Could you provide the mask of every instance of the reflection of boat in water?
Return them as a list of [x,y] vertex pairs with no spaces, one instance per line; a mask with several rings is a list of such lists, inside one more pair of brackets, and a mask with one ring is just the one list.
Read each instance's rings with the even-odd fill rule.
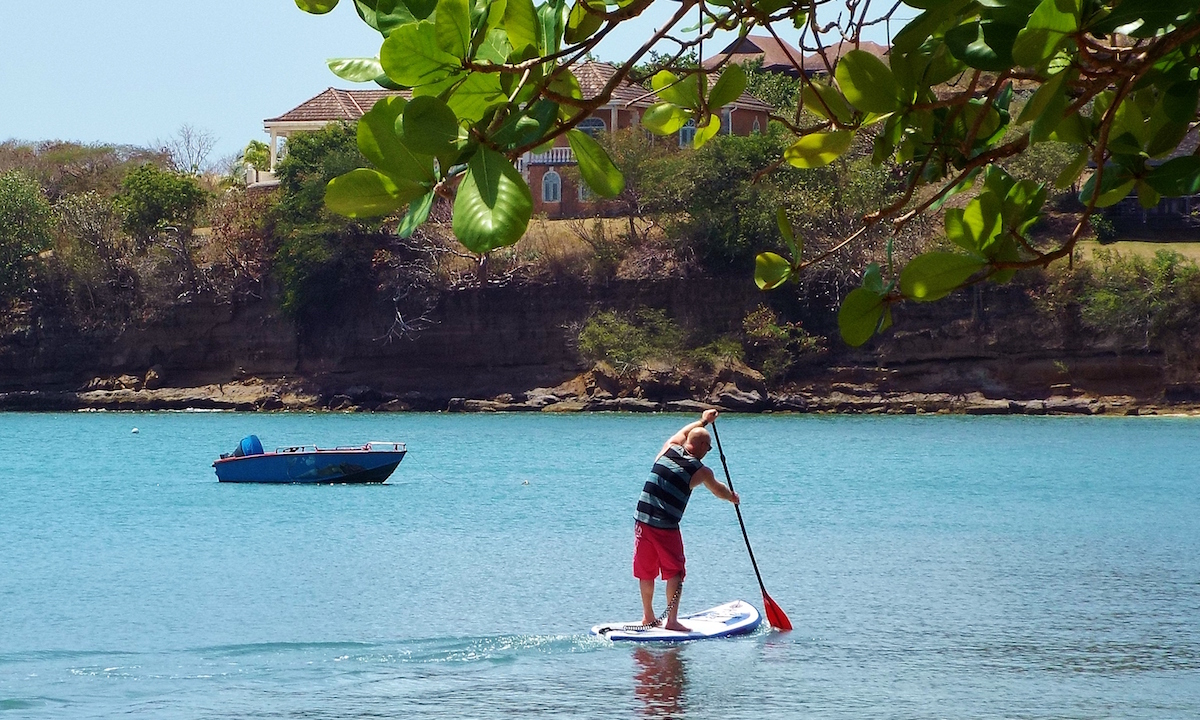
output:
[[212,464],[220,482],[263,483],[348,484],[382,483],[390,476],[406,454],[404,443],[371,441],[361,446],[341,446],[329,449],[308,445],[278,448],[273,452],[265,452],[257,436],[252,435],[243,439],[232,453],[224,454]]

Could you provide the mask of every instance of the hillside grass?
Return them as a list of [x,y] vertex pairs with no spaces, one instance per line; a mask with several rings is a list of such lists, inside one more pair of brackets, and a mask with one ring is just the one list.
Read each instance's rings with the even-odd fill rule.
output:
[[1083,240],[1077,246],[1082,258],[1089,261],[1094,260],[1097,251],[1114,252],[1123,256],[1151,259],[1160,251],[1176,252],[1187,259],[1200,264],[1200,241],[1164,242],[1137,240],[1124,240],[1102,244],[1094,240]]

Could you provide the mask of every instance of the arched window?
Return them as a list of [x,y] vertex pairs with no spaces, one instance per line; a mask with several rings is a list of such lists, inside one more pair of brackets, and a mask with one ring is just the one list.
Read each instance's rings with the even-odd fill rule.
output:
[[694,119],[689,119],[679,131],[679,147],[692,147],[696,130],[696,125]]
[[591,202],[597,199],[595,195],[586,184],[586,182],[581,180],[578,189],[578,199],[582,202]]
[[758,118],[756,117],[754,120],[752,128],[753,133],[761,133],[761,128],[760,123]]
[[561,195],[562,183],[560,175],[555,170],[550,170],[545,173],[542,180],[542,201],[548,203],[555,203],[561,201]]
[[594,138],[600,133],[607,131],[607,124],[600,118],[592,116],[583,120],[577,125],[577,129],[585,133]]

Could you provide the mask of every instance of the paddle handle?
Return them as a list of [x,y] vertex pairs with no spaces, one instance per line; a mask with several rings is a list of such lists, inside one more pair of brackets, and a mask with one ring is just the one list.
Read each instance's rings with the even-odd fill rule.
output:
[[[764,596],[768,595],[767,594],[748,536],[739,505],[735,505],[735,509],[741,530],[756,577]],[[732,480],[727,466],[727,462],[721,444],[715,420],[712,425],[713,435],[716,441],[719,455],[727,482],[727,484],[731,491],[734,491]]]

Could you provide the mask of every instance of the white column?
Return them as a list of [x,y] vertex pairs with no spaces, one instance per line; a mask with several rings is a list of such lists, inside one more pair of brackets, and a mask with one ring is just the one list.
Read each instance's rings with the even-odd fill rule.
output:
[[277,160],[278,135],[276,130],[273,127],[270,132],[271,139],[270,146],[270,163],[269,167],[271,172],[274,172]]

